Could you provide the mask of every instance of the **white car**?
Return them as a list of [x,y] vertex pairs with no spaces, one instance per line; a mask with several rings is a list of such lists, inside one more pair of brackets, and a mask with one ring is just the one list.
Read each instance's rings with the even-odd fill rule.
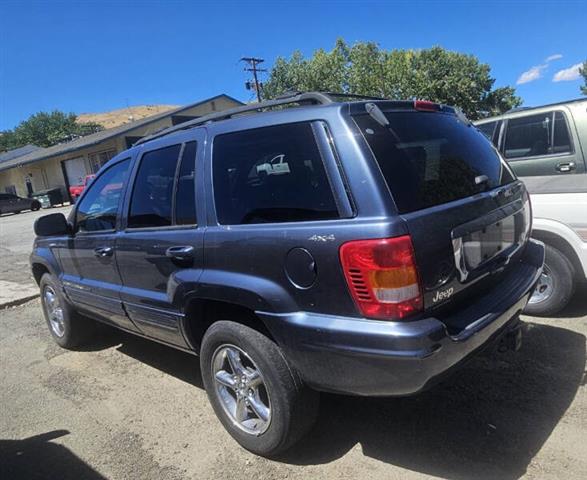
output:
[[[578,282],[584,282],[587,278],[587,191],[583,193],[535,193],[531,195],[533,215],[533,237],[543,241],[546,247],[544,269],[538,286],[526,307],[526,313],[541,315],[551,315],[564,308],[572,296]],[[587,188],[587,175],[580,175],[586,183]]]
[[290,172],[289,164],[285,160],[285,153],[277,155],[267,162],[259,165],[256,168],[258,175],[262,172],[266,173],[268,175],[279,175],[291,173]]

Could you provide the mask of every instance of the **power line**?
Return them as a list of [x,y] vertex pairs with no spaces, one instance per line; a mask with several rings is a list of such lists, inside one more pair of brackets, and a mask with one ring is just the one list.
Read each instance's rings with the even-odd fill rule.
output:
[[[257,73],[264,72],[268,71],[265,69],[259,69],[257,64],[263,63],[264,59],[253,57],[242,57],[241,60],[245,62],[250,66],[244,70],[253,73],[254,83],[254,87],[257,97],[257,99],[260,103],[262,100],[261,90],[262,88],[262,84],[263,83],[259,82]],[[248,80],[245,84],[246,88],[250,90],[251,88],[251,82]]]

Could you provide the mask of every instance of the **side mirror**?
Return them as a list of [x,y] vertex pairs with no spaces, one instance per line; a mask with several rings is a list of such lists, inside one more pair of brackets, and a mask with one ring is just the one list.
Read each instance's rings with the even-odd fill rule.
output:
[[56,213],[52,214],[46,215],[37,219],[34,224],[34,231],[37,236],[45,237],[50,236],[55,236],[68,235],[71,231],[70,227],[65,216],[61,213]]

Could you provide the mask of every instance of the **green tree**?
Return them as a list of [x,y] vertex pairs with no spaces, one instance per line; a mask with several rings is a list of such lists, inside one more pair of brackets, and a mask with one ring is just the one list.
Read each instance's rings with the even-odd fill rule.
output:
[[0,136],[0,150],[7,150],[20,147],[28,144],[32,144],[43,147],[47,147],[72,140],[76,138],[103,130],[102,126],[96,123],[76,123],[77,118],[75,114],[71,113],[65,113],[56,110],[52,112],[40,112],[31,116],[12,130],[2,132]]
[[11,150],[19,146],[16,141],[16,139],[13,132],[9,130],[0,132],[0,152]]
[[585,60],[585,61],[580,69],[580,72],[583,77],[584,81],[584,85],[580,87],[581,91],[583,95],[587,95],[587,60]]
[[329,52],[319,49],[307,60],[298,50],[288,59],[281,57],[277,59],[264,88],[265,98],[271,98],[289,91],[302,91],[315,90],[379,96],[394,99],[420,98],[460,107],[470,118],[475,119],[502,113],[522,104],[513,87],[494,88],[495,79],[491,77],[489,65],[481,63],[475,56],[449,51],[437,46],[422,50],[401,49],[388,51],[380,49],[374,42],[360,42],[350,46],[339,38],[333,50]]

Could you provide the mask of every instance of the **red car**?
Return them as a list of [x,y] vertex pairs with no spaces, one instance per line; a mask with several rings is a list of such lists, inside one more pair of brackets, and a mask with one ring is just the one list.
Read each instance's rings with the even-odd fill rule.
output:
[[82,184],[78,185],[70,186],[69,189],[69,193],[71,197],[72,201],[72,203],[75,203],[83,191],[89,184],[95,176],[93,173],[92,175],[88,175],[84,177],[84,180]]

